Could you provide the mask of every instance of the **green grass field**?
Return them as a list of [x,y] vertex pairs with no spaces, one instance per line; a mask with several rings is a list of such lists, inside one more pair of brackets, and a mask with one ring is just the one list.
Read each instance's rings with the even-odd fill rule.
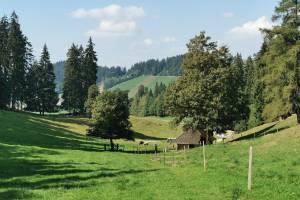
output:
[[129,97],[134,97],[134,96],[137,92],[139,85],[144,85],[144,86],[152,89],[153,91],[156,83],[161,83],[161,82],[167,85],[176,80],[178,78],[175,76],[140,76],[138,77],[125,82],[119,84],[111,88],[110,90],[120,89],[123,90],[128,90],[129,92]]
[[[109,142],[105,140],[88,138],[84,135],[89,120],[82,118],[70,118],[59,116],[40,117],[36,115],[29,114],[0,111],[0,199],[105,199],[128,200],[137,199],[158,200],[173,199],[177,200],[188,199],[201,199],[222,200],[226,199],[257,200],[266,199],[279,200],[300,200],[300,126],[295,126],[295,117],[264,127],[259,127],[249,133],[245,133],[234,138],[239,141],[215,145],[206,147],[207,169],[205,173],[203,169],[202,148],[191,149],[185,153],[172,151],[167,152],[164,165],[163,152],[157,155],[149,154],[137,154],[131,151],[119,152],[113,152],[103,151],[103,144]],[[158,139],[180,134],[180,130],[168,128],[169,119],[149,118],[138,118],[132,117],[133,128],[141,139],[150,140],[156,139],[160,145],[165,145]],[[251,144],[253,148],[253,188],[251,192],[247,191],[247,179],[248,149]],[[137,142],[119,140],[118,143],[125,144],[128,151],[135,148]],[[252,139],[252,135],[256,130],[256,138]]]

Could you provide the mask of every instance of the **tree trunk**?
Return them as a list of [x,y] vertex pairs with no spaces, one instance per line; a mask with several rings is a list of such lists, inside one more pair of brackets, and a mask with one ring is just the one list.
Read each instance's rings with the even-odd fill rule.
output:
[[298,126],[300,123],[300,109],[297,109],[296,111],[297,121]]
[[111,151],[114,151],[114,146],[113,139],[111,137],[110,139]]

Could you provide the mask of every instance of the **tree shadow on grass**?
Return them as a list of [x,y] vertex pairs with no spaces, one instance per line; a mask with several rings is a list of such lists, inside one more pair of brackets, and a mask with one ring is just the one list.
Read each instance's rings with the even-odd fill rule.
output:
[[[48,160],[32,157],[36,152],[34,150],[28,151],[22,151],[23,147],[19,149],[13,146],[5,145],[0,145],[0,150],[1,154],[5,154],[6,158],[1,155],[0,158],[0,192],[0,199],[22,199],[39,198],[30,193],[30,190],[49,189],[54,189],[58,188],[63,189],[75,189],[94,186],[96,184],[103,183],[111,183],[108,179],[129,175],[134,175],[157,171],[158,169],[150,169],[146,170],[129,168],[129,169],[106,168],[104,164],[95,162],[80,163],[76,162],[52,162]],[[39,150],[38,154],[51,154],[59,156],[59,153],[52,150],[46,150],[43,152]]]
[[0,199],[3,200],[8,200],[25,199],[31,199],[35,197],[31,192],[24,190],[20,190],[10,189],[12,190],[7,190],[3,192],[0,192]]
[[0,143],[12,145],[34,146],[38,147],[54,149],[67,149],[89,151],[103,151],[105,142],[95,138],[91,139],[73,132],[65,129],[65,127],[61,126],[59,127],[57,124],[34,117],[30,114],[26,114],[14,113],[13,118],[16,114],[18,119],[5,119],[1,122],[0,127]]
[[148,136],[138,132],[133,132],[133,137],[134,139],[149,140],[158,140],[160,141],[168,139],[166,138],[161,138],[152,136]]
[[273,128],[278,124],[276,123],[274,124],[273,124],[259,131],[251,133],[251,134],[239,137],[239,138],[231,140],[230,142],[232,142],[246,140],[257,138],[263,136],[270,134],[275,134],[273,133],[279,132],[286,129],[290,128],[289,126],[285,126],[277,129]]

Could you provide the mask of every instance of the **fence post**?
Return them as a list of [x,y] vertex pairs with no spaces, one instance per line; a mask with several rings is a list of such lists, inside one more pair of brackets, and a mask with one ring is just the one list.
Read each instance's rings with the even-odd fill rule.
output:
[[164,165],[165,167],[166,158],[165,153],[166,155],[166,147],[164,150]]
[[250,146],[249,151],[249,159],[248,174],[248,190],[251,191],[252,187],[252,146]]
[[184,159],[186,162],[186,150],[185,145],[183,146],[184,150]]
[[174,151],[176,150],[173,150],[173,167],[175,164],[175,154]]
[[202,144],[203,148],[203,163],[204,171],[206,171],[206,164],[205,151],[205,145],[203,140]]

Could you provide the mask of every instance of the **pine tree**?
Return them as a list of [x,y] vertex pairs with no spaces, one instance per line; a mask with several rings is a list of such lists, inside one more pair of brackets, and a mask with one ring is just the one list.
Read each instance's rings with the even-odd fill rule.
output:
[[65,108],[70,111],[74,111],[72,113],[81,112],[84,106],[84,101],[82,101],[82,82],[81,84],[82,76],[81,72],[82,66],[82,57],[81,52],[79,48],[73,44],[69,50],[67,54],[67,60],[65,66],[64,80],[63,91],[63,97],[64,101],[63,104],[64,108]]
[[[233,59],[233,61],[230,68],[230,88],[229,92],[230,100],[230,115],[232,119],[230,119],[233,123],[232,127],[236,130],[234,127],[239,125],[239,131],[241,131],[246,130],[247,126],[246,120],[247,122],[249,111],[248,106],[248,101],[246,93],[246,69],[241,55],[237,54]],[[240,127],[243,123],[244,127]]]
[[25,85],[25,81],[26,65],[28,65],[27,58],[28,49],[27,46],[28,45],[27,38],[23,34],[21,30],[20,25],[18,21],[18,17],[15,12],[13,12],[10,19],[8,39],[9,62],[8,68],[9,76],[10,89],[11,105],[14,110],[17,102],[22,110],[22,103],[24,100]]
[[91,38],[90,37],[86,48],[84,52],[83,68],[82,73],[83,77],[82,78],[82,83],[84,98],[86,100],[89,87],[92,85],[96,84],[97,76],[97,58],[96,53],[94,50],[94,43],[93,43]]
[[264,30],[265,34],[265,51],[261,54],[259,62],[264,64],[263,77],[263,87],[264,101],[263,118],[267,121],[272,121],[282,117],[287,117],[293,113],[297,114],[298,123],[300,123],[300,91],[299,58],[300,47],[299,42],[300,38],[299,23],[299,0],[282,0],[276,9],[273,18],[274,21],[280,21],[281,25],[275,27],[269,30]]
[[40,112],[44,115],[45,112],[53,112],[58,101],[58,96],[55,90],[56,85],[55,84],[55,77],[53,64],[51,63],[50,58],[49,52],[46,45],[44,45],[43,49],[39,63],[39,68],[38,75],[37,80],[38,78],[38,97],[40,104],[41,109]]
[[25,77],[26,86],[25,91],[25,96],[26,110],[31,111],[40,111],[40,108],[38,94],[38,85],[39,81],[38,80],[39,76],[38,73],[39,67],[39,63],[35,61],[32,65],[28,70]]
[[9,61],[8,42],[8,38],[9,24],[8,20],[6,16],[5,16],[1,18],[0,23],[0,108],[5,108],[9,103],[9,98],[8,71]]
[[[257,126],[261,124],[263,121],[262,114],[264,106],[263,93],[263,88],[262,79],[260,69],[264,67],[250,57],[246,60],[245,66],[247,74],[246,85],[246,93],[249,109],[249,115],[247,125],[248,128],[252,128]],[[260,60],[259,59],[260,52],[257,56],[256,60]],[[264,45],[261,47],[264,48]]]
[[300,24],[299,16],[300,8],[300,4],[299,0],[281,0],[281,1],[277,7],[275,9],[275,13],[272,18],[273,21],[277,21],[281,20],[282,24],[282,26],[287,26],[291,27],[298,28]]

